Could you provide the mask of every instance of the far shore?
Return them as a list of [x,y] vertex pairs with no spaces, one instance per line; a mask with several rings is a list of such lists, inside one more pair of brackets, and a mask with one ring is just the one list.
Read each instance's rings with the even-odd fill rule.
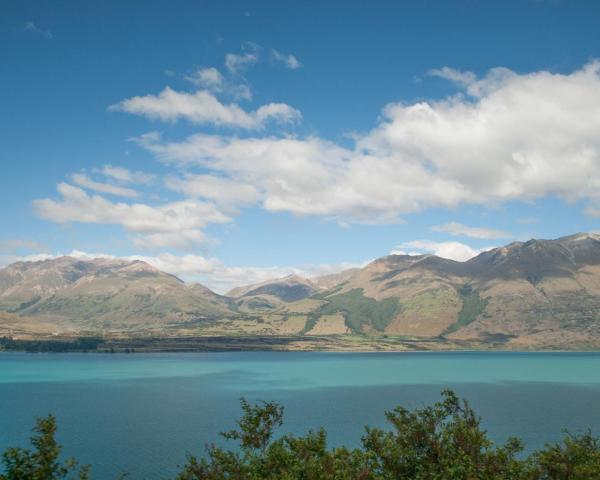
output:
[[450,340],[443,337],[411,339],[392,337],[382,337],[351,335],[309,336],[232,336],[218,335],[212,336],[159,337],[102,337],[98,336],[76,337],[44,337],[18,338],[0,337],[0,351],[17,351],[37,353],[62,353],[66,352],[83,353],[122,353],[126,354],[164,352],[268,352],[301,351],[362,353],[377,352],[488,352],[591,352],[600,351],[600,345],[525,345],[501,343]]

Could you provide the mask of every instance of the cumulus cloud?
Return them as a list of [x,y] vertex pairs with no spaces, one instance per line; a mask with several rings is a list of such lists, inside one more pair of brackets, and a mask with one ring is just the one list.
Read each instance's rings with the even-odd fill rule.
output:
[[122,101],[109,107],[109,110],[121,111],[163,121],[169,121],[173,122],[184,119],[196,124],[205,124],[246,129],[257,129],[263,127],[267,121],[271,120],[281,123],[292,123],[301,119],[301,113],[287,104],[279,103],[271,103],[261,106],[257,110],[248,112],[235,103],[225,104],[220,102],[213,94],[206,90],[200,90],[194,93],[179,92],[167,87],[157,95],[136,96]]
[[205,240],[202,228],[211,223],[228,223],[231,219],[220,211],[211,203],[187,200],[155,206],[139,203],[132,204],[119,202],[112,202],[99,195],[89,195],[82,189],[66,183],[60,183],[57,189],[62,198],[58,200],[50,199],[40,199],[33,202],[36,213],[42,218],[61,224],[75,223],[110,224],[120,225],[134,235],[134,240],[138,246],[149,248],[169,247],[180,248],[189,248]]
[[[392,254],[406,254],[413,255],[427,253],[431,253],[439,257],[459,261],[466,261],[482,252],[491,248],[481,249],[475,249],[463,243],[453,241],[447,242],[437,242],[426,240],[415,240],[403,243],[390,252]],[[411,249],[410,253],[406,253],[406,249]]]
[[285,54],[278,51],[272,48],[271,52],[273,59],[283,64],[287,68],[293,70],[300,68],[302,65],[294,55],[290,54]]
[[107,183],[99,182],[92,180],[87,174],[72,174],[71,178],[74,183],[82,187],[99,192],[117,196],[128,197],[138,197],[138,192],[130,188],[120,186]]
[[256,44],[252,42],[245,42],[242,46],[243,53],[239,54],[230,53],[226,54],[225,61],[225,66],[230,73],[238,73],[249,67],[249,66],[258,62],[260,47]]
[[356,137],[353,145],[345,146],[316,137],[296,138],[271,136],[243,138],[198,134],[177,142],[164,141],[155,135],[140,137],[138,142],[166,162],[209,170],[213,174],[244,185],[253,185],[260,193],[258,202],[267,210],[327,216],[371,223],[396,221],[400,215],[434,207],[453,208],[466,204],[494,205],[512,200],[531,200],[552,195],[571,201],[587,201],[592,215],[600,208],[600,83],[600,62],[594,61],[571,73],[561,74],[544,71],[522,74],[498,67],[479,79],[473,74],[442,68],[438,74],[454,81],[466,95],[455,95],[439,101],[388,104],[384,109],[378,124],[370,131]]
[[455,222],[451,222],[446,224],[432,227],[432,230],[437,232],[448,233],[455,236],[464,236],[479,239],[497,239],[511,237],[508,233],[500,230],[481,227],[471,227]]
[[48,40],[52,39],[53,37],[52,33],[48,30],[43,29],[38,27],[34,22],[30,21],[24,24],[21,31],[41,36]]

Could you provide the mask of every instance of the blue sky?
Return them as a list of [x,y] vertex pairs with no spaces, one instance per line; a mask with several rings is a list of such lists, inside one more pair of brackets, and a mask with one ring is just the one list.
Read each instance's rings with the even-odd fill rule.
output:
[[1,263],[69,253],[143,258],[164,269],[225,292],[230,286],[294,272],[305,274],[326,273],[395,252],[431,252],[461,261],[486,248],[533,237],[546,238],[600,229],[600,21],[600,5],[595,2],[523,1],[517,2],[166,2],[4,1],[0,7],[0,57],[2,61],[0,128]]

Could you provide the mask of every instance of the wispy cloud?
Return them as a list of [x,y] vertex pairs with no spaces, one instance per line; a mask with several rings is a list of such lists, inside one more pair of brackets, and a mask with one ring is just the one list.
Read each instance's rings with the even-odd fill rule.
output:
[[537,223],[539,222],[539,219],[534,217],[524,217],[526,218],[521,218],[516,221],[520,224],[527,225]]
[[242,54],[227,53],[225,59],[225,68],[231,73],[239,73],[245,70],[250,66],[258,62],[259,58],[260,46],[252,42],[244,42],[242,45]]
[[215,94],[222,94],[227,95],[236,100],[252,100],[252,93],[250,88],[243,78],[234,75],[235,80],[224,77],[219,70],[213,67],[207,68],[200,68],[189,74],[184,76],[184,79],[197,87],[205,89]]
[[286,68],[294,70],[303,66],[294,55],[290,54],[285,54],[278,51],[272,48],[271,52],[273,59],[277,61],[282,63]]
[[20,250],[33,251],[47,251],[47,246],[41,243],[34,240],[30,240],[26,239],[17,238],[15,239],[11,239],[0,241],[0,253],[14,253]]
[[600,207],[593,206],[589,206],[584,211],[586,215],[593,217],[600,217]]
[[38,27],[33,21],[28,21],[23,25],[22,30],[24,32],[33,34],[41,36],[46,39],[52,39],[53,37],[52,33],[48,30],[43,29]]
[[141,184],[148,185],[153,183],[156,176],[145,172],[137,171],[132,171],[125,168],[111,165],[105,165],[99,169],[94,169],[94,173],[99,173],[122,184]]
[[87,189],[116,196],[129,197],[136,197],[139,195],[137,191],[126,187],[95,181],[85,174],[79,173],[71,175],[72,181],[76,184]]
[[501,230],[481,227],[471,227],[455,222],[451,222],[446,224],[432,227],[431,230],[438,232],[447,233],[456,236],[464,236],[479,239],[494,239],[507,238],[511,236],[510,234]]

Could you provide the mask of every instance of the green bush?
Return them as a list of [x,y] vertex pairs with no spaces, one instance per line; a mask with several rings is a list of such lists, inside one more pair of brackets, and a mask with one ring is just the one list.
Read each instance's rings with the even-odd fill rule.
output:
[[56,424],[55,417],[51,416],[38,419],[34,428],[34,433],[30,439],[33,449],[9,448],[2,455],[2,463],[5,471],[0,475],[0,480],[57,480],[69,478],[70,473],[74,473],[79,480],[87,480],[89,476],[89,466],[84,466],[76,473],[77,462],[72,458],[61,464],[58,459],[62,448],[55,440]]

